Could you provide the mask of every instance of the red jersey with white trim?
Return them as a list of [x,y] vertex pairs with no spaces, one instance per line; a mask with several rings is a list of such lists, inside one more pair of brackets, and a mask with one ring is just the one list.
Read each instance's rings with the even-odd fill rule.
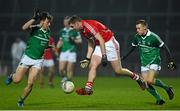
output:
[[[53,59],[53,52],[52,48],[47,48],[49,49],[45,49],[44,55],[44,59],[48,60]],[[54,40],[51,36],[49,39],[49,45],[51,45],[55,44]]]
[[[88,39],[92,37],[93,37],[98,33],[102,36],[105,42],[109,41],[113,36],[114,35],[113,32],[104,25],[101,23],[95,20],[82,20],[82,23],[83,29],[84,30],[80,31],[81,35]],[[95,41],[97,46],[98,44],[99,46],[99,42],[98,40]]]

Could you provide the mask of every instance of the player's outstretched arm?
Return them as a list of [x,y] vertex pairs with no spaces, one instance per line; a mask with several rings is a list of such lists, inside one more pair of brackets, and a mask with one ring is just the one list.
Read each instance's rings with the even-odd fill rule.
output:
[[173,70],[177,69],[176,68],[176,65],[171,53],[167,45],[165,43],[162,48],[165,49],[168,56],[168,69]]
[[90,59],[94,50],[94,43],[93,39],[87,39],[88,43],[88,50],[86,55],[87,56],[85,57]]
[[105,47],[105,42],[103,38],[100,33],[96,33],[95,38],[99,41],[102,54],[102,58],[101,62],[103,67],[107,66],[107,57]]
[[39,19],[40,15],[40,13],[39,9],[34,9],[34,13],[32,19],[31,19],[22,26],[22,30],[25,30],[23,31],[30,29],[32,25],[35,21]]
[[126,54],[124,55],[126,56],[121,56],[121,60],[125,60],[136,48],[136,46],[132,46],[128,53]]
[[87,53],[86,58],[80,61],[80,67],[83,68],[87,68],[89,65],[90,61],[94,48],[94,43],[93,39],[87,39],[88,43],[88,49]]
[[174,58],[172,56],[172,55],[167,45],[165,44],[161,47],[164,49],[165,49],[168,56],[169,60]]
[[96,33],[96,35],[94,36],[99,42],[102,54],[103,55],[107,54],[106,53],[105,46],[105,42],[103,38],[100,34],[101,33]]

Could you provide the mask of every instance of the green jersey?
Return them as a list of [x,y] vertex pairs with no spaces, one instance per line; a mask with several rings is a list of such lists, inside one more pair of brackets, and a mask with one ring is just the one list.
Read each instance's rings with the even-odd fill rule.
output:
[[30,34],[29,39],[27,43],[27,46],[25,50],[25,54],[31,58],[34,59],[41,59],[44,53],[44,50],[47,48],[49,39],[50,37],[50,29],[49,29],[46,31],[41,28],[42,27],[36,26],[31,28],[33,29],[32,30]]
[[76,45],[73,41],[72,43],[70,39],[75,39],[73,40],[78,39],[80,38],[80,34],[76,31],[71,28],[64,28],[60,30],[59,34],[61,41],[62,39],[63,44],[64,45],[60,48],[61,52],[67,52],[65,51],[76,52],[77,50]]
[[146,36],[143,37],[138,34],[135,35],[132,43],[133,46],[137,46],[139,48],[140,56],[141,64],[142,66],[146,66],[152,64],[156,64],[160,65],[161,64],[160,51],[160,46],[161,48],[164,44],[164,43],[160,38],[159,36],[149,30],[148,31],[146,35]]

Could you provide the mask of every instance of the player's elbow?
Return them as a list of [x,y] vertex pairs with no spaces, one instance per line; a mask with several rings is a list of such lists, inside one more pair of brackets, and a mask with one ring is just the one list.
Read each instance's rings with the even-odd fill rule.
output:
[[22,29],[24,31],[28,30],[27,29],[23,24]]

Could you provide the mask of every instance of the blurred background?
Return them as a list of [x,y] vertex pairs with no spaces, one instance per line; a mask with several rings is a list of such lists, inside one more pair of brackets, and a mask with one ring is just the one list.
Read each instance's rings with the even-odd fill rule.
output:
[[[160,36],[163,41],[167,44],[171,51],[175,59],[177,65],[180,66],[180,7],[179,9],[180,0],[0,0],[0,67],[0,71],[8,73],[12,71],[12,59],[10,50],[13,43],[18,36],[26,42],[28,38],[28,33],[21,30],[22,25],[28,20],[32,17],[34,8],[38,8],[42,10],[50,12],[54,17],[53,22],[51,26],[52,34],[57,44],[59,30],[63,27],[63,20],[64,16],[76,14],[84,19],[95,19],[101,22],[110,28],[115,34],[116,39],[119,41],[121,48],[121,56],[128,52],[130,45],[131,40],[134,34],[136,34],[135,25],[136,20],[140,19],[144,19],[148,22],[150,30],[154,32]],[[138,54],[137,50],[131,54],[128,59],[122,62],[123,66],[128,68],[133,71],[139,72],[140,68]],[[178,68],[174,71],[169,71],[167,68],[167,57],[165,51],[162,51],[162,67],[161,76],[179,77],[180,68]],[[99,68],[98,75],[104,75],[115,76],[109,64],[107,68]],[[82,48],[78,55],[78,60],[82,59],[86,53],[86,41],[83,41]],[[87,75],[87,70],[83,70],[79,68],[79,64],[77,61],[75,71],[75,75]],[[58,74],[58,70],[56,67],[57,72]]]

